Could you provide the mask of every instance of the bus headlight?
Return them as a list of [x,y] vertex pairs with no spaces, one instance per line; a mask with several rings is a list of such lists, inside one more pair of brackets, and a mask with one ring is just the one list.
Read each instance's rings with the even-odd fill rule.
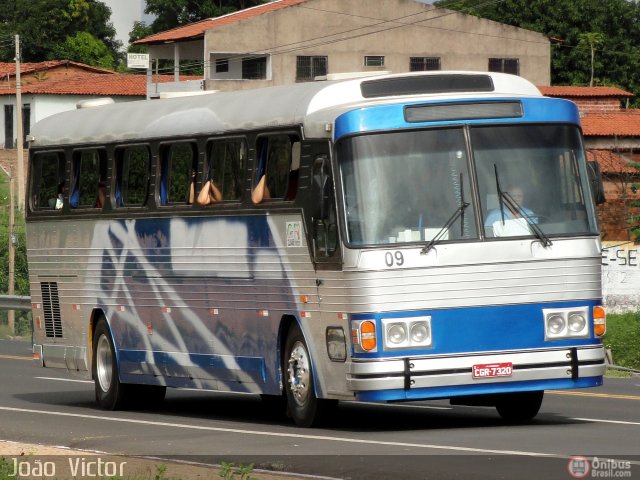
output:
[[411,341],[417,343],[423,343],[429,339],[430,334],[428,326],[426,323],[418,322],[414,322],[411,326],[411,332],[410,330],[411,337]]
[[545,340],[557,340],[571,338],[585,338],[589,336],[589,307],[577,307],[579,308],[549,309],[543,309],[545,334]]
[[431,347],[432,342],[431,331],[431,317],[412,317],[410,318],[393,318],[383,319],[382,322],[384,329],[384,350],[390,350],[404,348],[410,348]]
[[399,346],[407,342],[407,336],[406,325],[403,323],[395,323],[387,326],[387,338],[390,343],[396,346]]
[[583,332],[587,324],[585,317],[579,313],[574,313],[569,314],[568,325],[570,332],[575,333],[579,333]]

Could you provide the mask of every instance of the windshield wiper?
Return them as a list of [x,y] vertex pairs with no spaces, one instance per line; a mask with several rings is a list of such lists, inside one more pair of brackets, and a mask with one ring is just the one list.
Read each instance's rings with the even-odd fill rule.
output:
[[550,239],[540,228],[534,220],[534,217],[527,213],[511,196],[508,192],[502,191],[499,180],[497,165],[494,164],[495,177],[496,181],[496,188],[498,193],[499,205],[502,223],[504,226],[505,220],[504,204],[506,204],[507,207],[511,212],[516,213],[524,219],[533,231],[535,235],[541,242],[544,247],[548,247],[552,245],[552,241]]
[[[442,238],[446,234],[453,223],[460,217],[464,215],[464,210],[471,204],[464,201],[463,175],[460,172],[460,205],[443,226],[431,240],[430,242],[423,247],[420,253],[423,255],[427,254]],[[464,220],[461,223],[461,231],[463,235],[464,224]]]

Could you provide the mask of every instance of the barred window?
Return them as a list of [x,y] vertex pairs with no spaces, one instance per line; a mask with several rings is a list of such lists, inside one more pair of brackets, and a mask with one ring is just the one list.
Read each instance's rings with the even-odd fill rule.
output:
[[297,56],[296,69],[296,82],[313,81],[316,77],[327,75],[328,71],[327,65],[328,65],[328,56]]
[[515,58],[489,58],[489,62],[488,69],[491,72],[499,72],[517,75],[519,75],[519,59]]
[[369,67],[384,67],[385,63],[385,57],[383,56],[365,56],[364,59],[364,66]]
[[432,71],[441,70],[441,61],[440,57],[410,57],[410,71]]

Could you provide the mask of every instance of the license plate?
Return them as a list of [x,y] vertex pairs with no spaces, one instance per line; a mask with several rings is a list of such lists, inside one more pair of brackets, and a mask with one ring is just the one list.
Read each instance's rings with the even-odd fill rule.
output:
[[513,372],[513,366],[511,362],[503,363],[483,364],[473,365],[472,370],[472,378],[477,379],[500,377],[508,377],[512,376]]

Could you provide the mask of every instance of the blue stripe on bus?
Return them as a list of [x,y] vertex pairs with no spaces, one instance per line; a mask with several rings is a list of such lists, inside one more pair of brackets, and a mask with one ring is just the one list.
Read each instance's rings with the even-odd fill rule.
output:
[[406,122],[404,114],[405,106],[416,105],[433,105],[444,102],[438,101],[386,105],[367,107],[347,112],[336,118],[334,140],[338,140],[344,136],[373,131],[383,131],[396,129],[465,124],[522,123],[546,122],[580,124],[578,109],[574,103],[566,100],[543,97],[537,98],[519,98],[473,99],[447,100],[446,103],[467,103],[475,101],[521,101],[523,109],[524,116],[516,118],[503,118],[468,120],[457,120],[434,122]]
[[[601,303],[594,301],[573,301],[571,302],[554,302],[550,303],[445,309],[361,314],[352,314],[352,321],[371,319],[376,320],[379,351],[374,353],[364,353],[352,352],[353,358],[374,358],[438,354],[446,354],[559,347],[578,346],[600,344],[600,339],[589,338],[546,341],[544,337],[544,321],[541,309],[582,307],[587,306],[592,307]],[[433,343],[432,348],[424,349],[396,349],[388,351],[383,350],[382,328],[380,320],[384,318],[406,318],[431,316]]]
[[531,391],[566,389],[597,387],[603,384],[602,376],[580,378],[575,380],[567,379],[559,379],[497,383],[481,383],[456,386],[407,389],[401,389],[358,392],[355,398],[359,401],[373,401],[378,402],[385,401],[408,400],[438,399],[462,396]]

